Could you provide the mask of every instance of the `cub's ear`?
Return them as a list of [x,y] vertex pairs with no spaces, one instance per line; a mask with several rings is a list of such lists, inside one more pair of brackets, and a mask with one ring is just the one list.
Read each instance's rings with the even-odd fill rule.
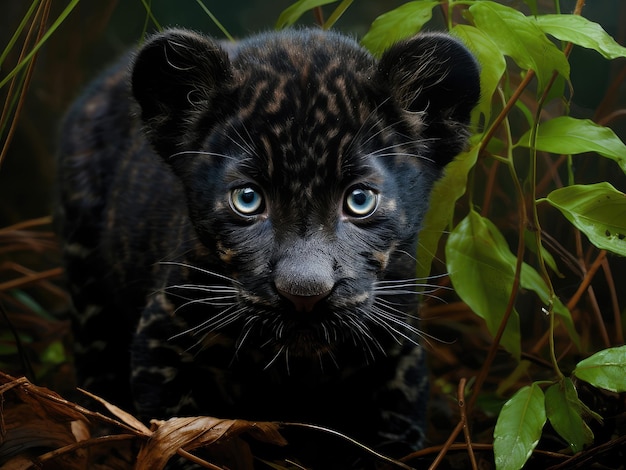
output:
[[419,120],[418,129],[431,150],[431,158],[441,165],[445,165],[464,148],[468,135],[467,130],[471,111],[478,101],[480,96],[479,67],[471,53],[457,40],[448,35],[436,33],[426,33],[396,44],[386,51],[379,61],[378,70],[379,79],[388,86],[394,99],[406,113],[409,122]]
[[211,104],[220,91],[231,79],[231,66],[227,53],[212,40],[197,33],[180,29],[171,29],[151,37],[138,52],[133,63],[131,83],[132,92],[141,109],[141,118],[144,124],[146,135],[158,153],[165,158],[191,145],[199,136],[197,127],[208,112],[213,112]]

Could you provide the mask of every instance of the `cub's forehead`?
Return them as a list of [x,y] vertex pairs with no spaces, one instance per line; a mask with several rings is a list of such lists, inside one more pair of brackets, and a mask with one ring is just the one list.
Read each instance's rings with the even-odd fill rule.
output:
[[301,123],[306,116],[305,125],[316,119],[325,120],[329,115],[335,119],[348,118],[358,118],[357,111],[364,111],[372,103],[374,90],[372,76],[375,71],[375,60],[352,39],[334,33],[290,31],[263,35],[242,43],[232,54],[234,86],[239,97],[240,115],[245,116],[263,114],[271,118],[298,119]]
[[341,178],[355,178],[362,169],[361,158],[364,144],[373,149],[383,137],[379,128],[385,124],[380,112],[381,92],[373,85],[374,59],[353,41],[343,36],[325,33],[302,34],[291,32],[280,35],[263,36],[244,44],[232,55],[237,113],[231,117],[227,128],[236,151],[253,158],[241,161],[247,171],[254,165],[276,185],[306,179],[310,182],[328,183]]
[[321,71],[330,65],[342,64],[346,70],[366,69],[371,67],[375,61],[372,56],[355,41],[349,37],[331,31],[294,30],[262,34],[255,36],[226,49],[235,68],[246,69],[257,66],[261,68],[265,66],[279,72],[301,72],[304,67],[318,67]]

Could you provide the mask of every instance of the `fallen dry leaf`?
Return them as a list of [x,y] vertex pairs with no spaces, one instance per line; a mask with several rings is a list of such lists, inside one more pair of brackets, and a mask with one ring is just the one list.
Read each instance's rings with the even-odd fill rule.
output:
[[[2,418],[4,422],[4,431],[0,437],[0,460],[11,459],[1,467],[6,470],[29,468],[32,462],[29,457],[35,450],[38,454],[42,449],[57,449],[76,443],[76,437],[73,432],[72,423],[66,420],[59,422],[33,412],[31,404],[19,403],[11,406],[6,406],[2,413]],[[75,452],[71,457],[72,462],[66,461],[63,468],[80,470],[86,468],[86,452]]]
[[[112,469],[121,470],[156,470],[164,467],[172,457],[192,460],[207,468],[217,469],[226,466],[240,470],[252,469],[254,459],[247,441],[242,436],[273,445],[282,446],[287,443],[279,431],[279,423],[222,419],[207,417],[175,418],[165,421],[153,421],[151,430],[133,416],[99,397],[86,393],[105,407],[116,419],[98,413],[66,400],[56,393],[33,384],[24,378],[15,378],[0,372],[0,397],[3,401],[0,407],[0,460],[3,470],[21,470],[33,468],[80,470],[87,468],[94,470]],[[108,433],[117,428],[126,434],[110,434],[92,437],[99,423],[104,426]],[[202,458],[188,452],[200,449]],[[209,462],[218,462],[220,467]]]
[[[278,423],[258,423],[241,420],[233,420],[208,417],[195,417],[193,418],[175,418],[165,421],[153,421],[154,432],[137,456],[136,470],[153,470],[163,468],[170,458],[174,456],[180,448],[189,451],[202,447],[208,446],[212,449],[219,450],[222,455],[227,451],[240,459],[248,460],[249,450],[247,443],[237,437],[245,433],[264,442],[282,446],[286,444],[285,439],[280,435]],[[247,463],[240,462],[241,468],[246,468]]]

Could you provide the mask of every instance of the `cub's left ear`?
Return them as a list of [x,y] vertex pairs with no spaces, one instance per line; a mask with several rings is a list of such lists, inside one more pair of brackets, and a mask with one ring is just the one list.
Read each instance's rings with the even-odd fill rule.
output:
[[200,122],[206,127],[212,122],[208,113],[218,114],[214,102],[224,88],[232,80],[232,68],[226,52],[212,39],[188,30],[180,29],[170,29],[151,37],[139,51],[133,61],[131,81],[132,92],[141,109],[141,118],[143,122],[145,134],[155,149],[166,161],[170,161],[168,157],[186,146],[201,135],[202,129],[195,129]]
[[431,153],[429,157],[443,166],[464,149],[468,135],[467,130],[471,111],[478,101],[480,96],[479,67],[471,53],[457,40],[445,34],[435,33],[417,35],[411,39],[397,43],[385,52],[379,61],[378,70],[378,78],[388,86],[393,97],[402,109],[406,110],[409,121],[417,119],[409,113],[420,113],[421,136],[427,140]]

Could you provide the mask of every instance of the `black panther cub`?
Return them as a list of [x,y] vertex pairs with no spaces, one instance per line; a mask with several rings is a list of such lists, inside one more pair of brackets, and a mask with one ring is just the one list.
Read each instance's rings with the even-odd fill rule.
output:
[[470,112],[480,96],[477,62],[459,42],[443,34],[423,34],[394,45],[377,60],[344,35],[313,30],[266,33],[230,46],[190,31],[173,29],[151,36],[142,47],[105,73],[70,110],[64,126],[60,148],[60,204],[58,222],[76,311],[77,367],[82,386],[125,407],[132,403],[142,419],[201,414],[255,420],[299,421],[329,426],[377,447],[393,441],[414,449],[422,444],[428,380],[416,322],[415,249],[431,186],[443,167],[465,146]]

